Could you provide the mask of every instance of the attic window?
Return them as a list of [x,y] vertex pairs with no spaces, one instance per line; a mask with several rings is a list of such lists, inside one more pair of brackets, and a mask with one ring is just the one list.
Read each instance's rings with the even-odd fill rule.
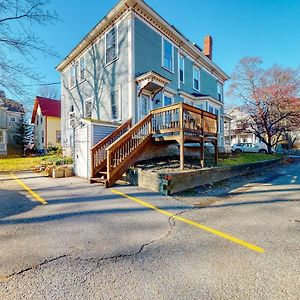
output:
[[117,59],[118,56],[117,51],[118,53],[117,46],[118,43],[117,38],[117,29],[118,28],[114,27],[106,34],[105,45],[105,52],[106,64],[108,64],[112,62]]

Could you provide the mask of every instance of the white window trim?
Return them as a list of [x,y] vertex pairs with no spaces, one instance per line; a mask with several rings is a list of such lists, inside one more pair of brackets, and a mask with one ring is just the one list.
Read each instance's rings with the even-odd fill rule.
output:
[[[179,55],[179,62],[178,66],[179,78],[179,82],[183,84],[185,84],[185,61],[184,57],[185,59],[184,55],[180,54]],[[184,60],[183,61],[183,81],[180,80],[180,59]]]
[[[162,57],[161,62],[162,68],[173,74],[174,74],[174,47],[175,47],[173,43],[167,38],[163,36],[162,35],[162,40],[161,38],[162,44],[162,48],[161,55],[162,53],[161,59]],[[172,46],[172,70],[170,70],[166,67],[164,65],[164,40],[165,40],[171,44]]]
[[[110,91],[110,96],[113,92],[118,91],[119,91],[119,97],[118,101],[119,109],[119,116],[116,117],[118,118],[113,119],[113,117],[111,114],[111,116],[112,120],[115,121],[121,121],[122,119],[122,108],[121,97],[122,99],[121,94],[121,88],[119,87],[117,88],[116,88]],[[112,107],[111,109],[111,113],[112,114]]]
[[[201,87],[200,78],[201,78],[200,71],[201,69],[195,65],[193,65],[193,89],[199,92],[200,92]],[[195,69],[198,69],[199,70],[198,85],[198,89],[196,89],[194,85],[195,73]]]
[[[105,49],[105,67],[109,66],[110,65],[119,59],[119,24],[117,24],[113,26],[105,33],[104,47]],[[116,31],[116,58],[111,61],[112,62],[107,62],[107,58],[106,53],[107,49],[106,44],[107,40],[107,36],[109,33],[114,27]]]

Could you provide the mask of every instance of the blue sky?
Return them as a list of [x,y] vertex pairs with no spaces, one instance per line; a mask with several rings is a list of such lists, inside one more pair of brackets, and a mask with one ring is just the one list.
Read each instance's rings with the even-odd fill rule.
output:
[[[213,53],[213,59],[229,76],[237,62],[244,56],[260,56],[268,67],[274,63],[295,68],[300,65],[300,0],[190,0],[186,1],[174,0],[146,0],[147,3],[170,23],[175,25],[187,38],[201,46],[203,41],[203,37],[208,34],[212,35],[214,44]],[[45,42],[53,46],[63,59],[70,51],[100,20],[117,2],[116,0],[90,0],[86,1],[76,0],[70,1],[52,0],[51,8],[55,9],[62,21],[52,26],[36,28],[38,32]],[[38,71],[45,75],[45,82],[57,82],[60,78],[55,68],[61,59],[42,57],[36,61],[36,67]]]

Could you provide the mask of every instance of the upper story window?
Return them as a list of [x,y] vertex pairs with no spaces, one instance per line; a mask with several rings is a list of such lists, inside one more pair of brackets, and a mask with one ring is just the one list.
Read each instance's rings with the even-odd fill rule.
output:
[[208,111],[213,114],[214,114],[214,107],[209,105],[208,107]]
[[70,87],[71,87],[75,86],[76,80],[76,66],[74,63],[70,68]]
[[92,98],[89,98],[85,100],[85,110],[84,114],[85,118],[91,118],[92,116]]
[[164,39],[163,40],[162,47],[163,47],[162,51],[163,57],[162,66],[166,69],[172,72],[173,72],[174,66],[174,48],[172,44],[168,40]]
[[185,68],[184,62],[184,58],[181,54],[180,56],[179,59],[179,78],[181,83],[184,83],[184,66]]
[[218,83],[217,86],[218,100],[222,102],[223,102],[223,87],[221,83]]
[[106,64],[108,64],[112,62],[117,59],[118,56],[117,51],[118,51],[117,48],[118,41],[117,40],[117,29],[118,28],[114,27],[106,34],[105,43],[105,52]]
[[82,58],[80,58],[79,64],[80,68],[79,72],[80,80],[81,81],[85,79],[85,61],[83,56]]
[[121,90],[117,89],[111,92],[111,114],[112,120],[120,120],[121,118],[121,113],[120,96],[120,91]]
[[43,117],[41,116],[40,120],[40,124],[44,123],[43,122]]
[[16,122],[16,117],[10,117],[9,121],[10,119],[10,122]]
[[163,94],[163,106],[167,106],[172,104],[173,100],[173,97],[171,95],[167,94]]
[[200,91],[200,69],[195,66],[193,68],[193,88],[198,91]]

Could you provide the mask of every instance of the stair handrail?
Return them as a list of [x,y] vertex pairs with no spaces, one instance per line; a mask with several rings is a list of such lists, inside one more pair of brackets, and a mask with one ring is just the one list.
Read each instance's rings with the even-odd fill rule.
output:
[[[149,114],[132,127],[124,134],[118,139],[106,148],[107,156],[107,178],[110,186],[111,180],[115,180],[112,177],[123,168],[132,153],[133,153],[152,136],[152,125],[151,127],[152,114]],[[139,135],[135,136],[140,130],[144,132],[141,132],[142,139],[139,139]],[[117,153],[117,159],[115,156]],[[142,128],[146,126],[149,127]]]
[[[94,177],[97,166],[100,166],[101,163],[105,161],[107,155],[106,154],[107,143],[112,142],[109,144],[111,144],[116,140],[125,132],[131,127],[132,123],[132,119],[130,119],[118,127],[111,133],[101,140],[95,145],[91,148],[91,177]],[[104,156],[102,160],[98,159],[97,161],[95,158],[97,151],[101,150],[102,147]]]
[[[132,127],[125,133],[119,138],[113,142],[110,146],[105,149],[110,152],[116,149],[119,144],[123,143],[129,139],[132,135],[134,133],[144,125],[148,120],[152,119],[152,114],[148,114],[148,115],[137,123]],[[152,133],[152,128],[151,131]]]

